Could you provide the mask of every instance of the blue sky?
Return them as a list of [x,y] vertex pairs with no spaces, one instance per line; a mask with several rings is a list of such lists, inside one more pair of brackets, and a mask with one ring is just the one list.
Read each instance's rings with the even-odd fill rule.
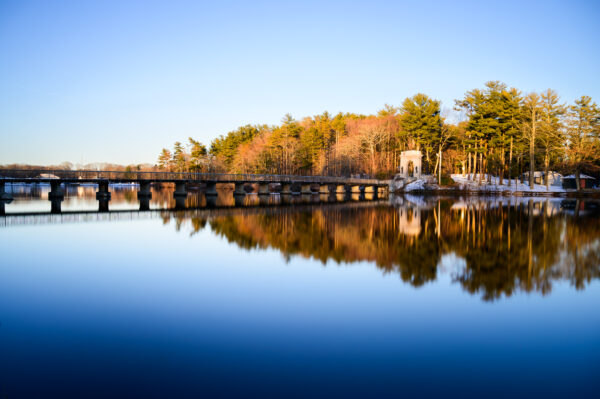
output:
[[131,163],[155,162],[160,149],[191,136],[207,144],[215,137],[248,123],[276,124],[288,112],[297,118],[324,112],[374,113],[386,103],[397,105],[405,98],[421,91],[443,102],[443,106],[451,108],[455,99],[490,80],[500,80],[525,92],[554,88],[567,103],[584,94],[600,103],[600,2],[588,1],[484,1],[375,1],[355,2],[295,1],[210,2],[190,1],[0,1],[0,164],[16,162],[40,164],[104,162]]

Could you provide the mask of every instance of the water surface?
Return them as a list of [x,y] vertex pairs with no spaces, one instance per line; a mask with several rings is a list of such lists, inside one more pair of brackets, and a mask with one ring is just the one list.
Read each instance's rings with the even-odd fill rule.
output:
[[278,196],[248,196],[239,207],[227,192],[215,200],[193,193],[179,210],[169,190],[154,191],[149,211],[139,212],[135,187],[113,188],[109,213],[98,213],[93,186],[69,189],[60,214],[51,215],[45,187],[21,189],[0,220],[0,397],[397,397],[410,396],[515,397],[594,397],[600,387],[600,236],[598,207],[595,202],[552,199],[399,197],[380,201],[298,198],[293,206]]

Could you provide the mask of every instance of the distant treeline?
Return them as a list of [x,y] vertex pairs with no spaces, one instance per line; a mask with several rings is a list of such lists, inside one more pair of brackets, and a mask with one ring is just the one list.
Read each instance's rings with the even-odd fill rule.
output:
[[[455,100],[454,109],[459,120],[451,124],[447,115],[442,115],[440,102],[420,93],[405,99],[400,107],[387,105],[374,116],[349,113],[323,114],[297,120],[287,114],[280,125],[246,125],[217,138],[208,147],[190,137],[188,146],[177,142],[172,150],[162,149],[157,166],[163,170],[179,171],[321,175],[345,175],[365,173],[382,179],[395,175],[401,150],[422,150],[424,172],[439,175],[453,173],[478,174],[480,180],[485,173],[497,176],[503,184],[505,178],[514,178],[526,171],[553,170],[579,174],[583,172],[594,174],[600,167],[600,109],[590,97],[583,96],[570,105],[563,104],[555,91],[549,89],[541,93],[523,94],[518,90],[498,81],[490,81],[483,88],[468,91],[462,99]],[[531,184],[534,176],[530,172]]]
[[117,171],[125,171],[129,172],[138,171],[157,171],[158,169],[157,165],[147,164],[138,164],[124,165],[109,163],[73,164],[69,162],[63,162],[56,165],[42,165],[20,164],[16,163],[14,164],[0,165],[0,169],[41,170],[45,170],[49,171],[54,170],[84,170]]

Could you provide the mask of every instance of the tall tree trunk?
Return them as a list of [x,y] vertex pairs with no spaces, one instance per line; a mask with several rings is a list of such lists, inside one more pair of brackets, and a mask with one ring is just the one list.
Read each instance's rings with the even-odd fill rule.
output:
[[469,144],[468,154],[468,171],[467,169],[468,175],[468,179],[471,180],[472,180],[472,174],[471,176],[472,170],[472,159],[471,148],[471,144]]
[[519,157],[519,163],[520,175],[519,177],[521,184],[524,184],[524,176],[523,171],[524,167],[523,163],[523,153],[521,153]]
[[441,186],[442,167],[442,149],[440,144],[439,151],[439,175],[438,184]]
[[529,152],[530,158],[530,166],[529,183],[530,189],[534,189],[534,183],[535,161],[535,148],[536,126],[536,113],[535,108],[532,112],[532,120],[530,144]]
[[547,147],[546,150],[544,161],[544,165],[545,181],[546,189],[548,192],[549,188],[549,179],[548,175],[549,169],[549,151]]
[[481,150],[479,153],[479,170],[478,181],[478,185],[481,185],[482,181],[483,169],[483,154]]
[[499,185],[502,186],[503,184],[504,175],[505,165],[505,155],[504,144],[501,149],[501,167],[499,173]]
[[508,174],[509,184],[509,188],[512,184],[512,161],[513,143],[513,137],[511,137],[510,141],[509,160],[509,167]]

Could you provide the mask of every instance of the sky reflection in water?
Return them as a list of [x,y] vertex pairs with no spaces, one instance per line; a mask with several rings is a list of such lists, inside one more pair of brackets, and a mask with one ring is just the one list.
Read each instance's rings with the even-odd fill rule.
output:
[[[57,219],[19,219],[34,225],[4,224],[0,231],[2,262],[0,269],[0,397],[114,397],[283,396],[362,396],[395,397],[407,395],[516,396],[593,396],[599,387],[600,353],[599,278],[600,233],[597,213],[591,203],[579,204],[557,200],[503,200],[441,200],[410,197],[395,199],[391,205],[370,202],[217,210],[131,212],[131,219],[82,223],[56,223]],[[48,201],[33,197],[7,205],[7,212],[49,211]],[[137,209],[134,189],[132,198],[114,192],[109,209]],[[92,192],[63,207],[63,211],[98,207]],[[152,208],[173,207],[170,194],[154,193]],[[202,196],[187,199],[204,207]]]

